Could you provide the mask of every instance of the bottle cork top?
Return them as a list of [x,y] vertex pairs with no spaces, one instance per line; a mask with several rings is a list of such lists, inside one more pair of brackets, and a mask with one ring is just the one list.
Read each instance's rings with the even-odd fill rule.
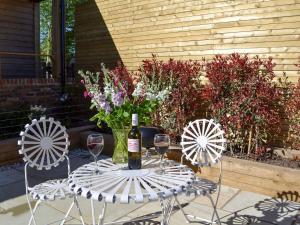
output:
[[132,126],[138,126],[138,114],[132,114]]

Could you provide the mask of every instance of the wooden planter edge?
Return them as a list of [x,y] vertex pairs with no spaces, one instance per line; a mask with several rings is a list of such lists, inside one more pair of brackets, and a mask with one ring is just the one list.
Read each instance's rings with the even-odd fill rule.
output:
[[[254,192],[274,197],[293,196],[291,200],[300,202],[300,197],[299,193],[300,189],[300,170],[296,169],[267,164],[266,163],[228,157],[224,156],[222,161],[223,165],[223,184],[246,191]],[[209,168],[206,167],[197,172],[199,176],[207,179],[214,180],[218,177],[219,171],[218,165],[214,165]],[[177,150],[171,150],[168,154],[168,158],[179,161],[181,156],[181,152]],[[197,168],[193,167],[196,172]]]

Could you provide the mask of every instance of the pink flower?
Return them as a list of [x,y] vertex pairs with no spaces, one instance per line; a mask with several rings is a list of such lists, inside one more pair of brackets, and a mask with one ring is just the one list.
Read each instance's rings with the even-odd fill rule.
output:
[[86,99],[89,95],[90,94],[86,91],[84,91],[84,96]]
[[83,79],[81,80],[80,81],[81,84],[85,84],[84,80]]

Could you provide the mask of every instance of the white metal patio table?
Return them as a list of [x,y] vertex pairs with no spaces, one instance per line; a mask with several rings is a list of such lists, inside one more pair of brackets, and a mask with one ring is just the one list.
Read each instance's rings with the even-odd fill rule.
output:
[[[186,166],[178,164],[173,161],[165,161],[165,165],[164,174],[157,173],[159,163],[159,159],[144,159],[142,163],[143,167],[141,170],[128,170],[127,164],[113,164],[111,159],[98,160],[98,173],[96,173],[96,165],[94,162],[80,167],[71,173],[69,177],[69,185],[74,192],[86,198],[91,199],[93,223],[95,225],[96,224],[93,201],[104,201],[104,204],[99,216],[98,224],[103,224],[107,205],[107,203],[117,203],[130,204],[131,202],[140,203],[151,201],[160,201],[160,204],[162,212],[162,219],[161,224],[166,225],[168,224],[175,202],[174,195],[180,194],[193,182],[195,175],[193,171]],[[111,224],[120,223],[120,221],[118,222],[105,223],[106,224]]]

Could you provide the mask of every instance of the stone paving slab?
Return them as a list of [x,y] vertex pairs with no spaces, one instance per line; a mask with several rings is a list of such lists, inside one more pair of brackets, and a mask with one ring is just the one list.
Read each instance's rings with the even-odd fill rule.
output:
[[237,220],[243,221],[247,221],[251,224],[261,223],[283,225],[287,225],[292,224],[300,208],[300,204],[292,202],[286,200],[282,200],[263,195],[244,191],[242,191],[227,203],[222,209],[234,213],[226,219],[230,222]]
[[[189,214],[195,215],[195,216],[203,218],[207,220],[210,220],[212,216],[213,210],[212,208],[205,205],[203,205],[196,203],[192,202],[184,208],[185,212]],[[176,213],[172,215],[170,222],[173,225],[180,225],[186,223],[186,221],[181,212],[182,211],[177,211]],[[218,211],[220,218],[224,217],[230,214],[230,213],[220,209]],[[200,222],[196,220],[192,219],[191,218],[192,223],[195,223],[200,224]]]
[[[295,222],[295,215],[299,212],[300,208],[299,204],[286,201],[281,202],[268,196],[253,193],[240,190],[232,187],[222,186],[219,202],[219,213],[221,217],[222,224],[237,225],[251,224],[274,225],[298,225],[300,222]],[[20,164],[18,167],[0,171],[0,225],[23,225],[28,223],[30,214],[26,199],[24,195],[25,190],[23,164]],[[141,204],[108,204],[106,221],[115,221],[121,219],[132,219],[155,213],[159,217],[161,208],[159,202],[152,202]],[[39,225],[50,225],[49,222],[61,218],[69,207],[71,200],[69,199],[64,201],[57,201],[49,202],[42,206],[38,212]],[[212,211],[209,200],[204,197],[193,198],[188,196],[183,195],[179,197],[181,203],[187,212],[209,219],[211,215]],[[62,165],[45,175],[45,171],[30,171],[30,180],[32,184],[41,182],[46,179],[56,178],[60,176],[65,177],[65,170],[60,169],[66,165]],[[74,151],[70,156],[72,170],[83,164],[91,162],[88,152],[84,151]],[[82,197],[78,197],[85,219],[88,224],[92,223],[91,214],[90,201]],[[180,211],[176,207],[172,215],[170,225],[180,225],[185,224],[185,220]],[[122,223],[125,225],[159,225],[160,217],[136,223],[137,222]],[[79,216],[75,207],[70,213],[70,217],[67,224],[75,225],[80,224]],[[99,202],[95,202],[95,207],[98,216],[103,203]],[[211,196],[215,199],[216,195]]]
[[[1,203],[0,206],[2,209],[0,213],[0,224],[3,225],[23,225],[28,223],[30,217],[30,213],[25,196],[23,196]],[[59,225],[59,219],[64,217],[64,213],[57,210],[52,207],[43,204],[38,208],[36,220],[37,224],[47,225],[49,224],[50,225],[50,222],[48,221],[54,222],[51,225]],[[74,218],[69,218],[68,221],[70,221]]]
[[238,209],[243,209],[252,208],[257,202],[262,201],[265,199],[269,198],[269,196],[263,195],[245,191],[240,191],[235,197],[230,200],[232,201],[228,202],[224,207],[223,205],[223,209],[230,212],[234,212]]
[[[107,204],[107,211],[105,219],[106,223],[108,221],[114,221],[125,216],[129,213],[145,205],[145,203],[143,204],[138,204],[132,203],[134,204]],[[88,223],[92,224],[91,204],[90,200],[86,199],[82,197],[78,197],[78,201],[83,215],[84,215],[84,220]],[[68,199],[64,200],[55,201],[51,202],[47,202],[47,206],[48,205],[54,208],[59,211],[66,211],[70,205],[72,200],[71,199]],[[95,214],[98,219],[99,214],[101,211],[103,206],[103,202],[94,201]],[[77,209],[76,211],[76,207],[74,207],[70,214],[73,218],[79,219],[79,215]]]
[[0,180],[0,186],[8,185],[9,184],[15,182],[24,180],[24,175],[23,173],[18,171],[14,169],[10,169],[10,170],[1,171],[0,174],[1,179]]
[[[221,218],[221,223],[225,225],[258,225],[256,224],[263,225],[274,225],[278,223],[276,223],[265,221],[259,220],[257,217],[253,216],[246,215],[240,214],[239,215],[235,214],[231,214],[223,218]],[[291,225],[291,223],[287,224],[285,225]]]
[[82,225],[80,221],[76,219],[73,219],[66,221],[65,225]]
[[[138,224],[144,224],[159,225],[161,219],[160,206],[158,202],[152,202],[154,203],[150,203],[127,215],[127,219],[129,216],[130,218],[135,220],[143,216],[148,215],[146,216],[156,215],[156,218],[141,220],[140,223],[136,223]],[[213,211],[212,208],[207,206],[192,202],[183,202],[182,205],[186,213],[195,215],[199,217],[201,217],[208,220],[210,219]],[[170,221],[170,225],[179,225],[186,224],[186,221],[184,217],[178,207],[175,207],[172,214]],[[224,217],[230,214],[230,213],[222,210],[218,210],[220,217]],[[199,224],[201,223],[196,223],[196,220],[191,219],[191,223],[194,224]],[[125,216],[122,220],[126,218]],[[123,223],[125,224],[127,225],[127,223]]]
[[25,193],[25,185],[24,180],[21,181],[12,183],[8,185],[2,186],[0,188],[0,203],[8,199],[15,198],[13,197],[24,195]]
[[[218,211],[221,218],[222,224],[234,225],[253,224],[257,224],[268,225],[272,224],[285,225],[297,225],[293,222],[298,211],[297,209],[298,205],[287,205],[290,211],[283,214],[278,218],[273,208],[269,207],[270,211],[266,210],[263,213],[259,211],[258,206],[262,201],[266,201],[265,196],[257,196],[257,194],[240,192],[232,198],[223,209],[219,209]],[[121,220],[135,219],[145,215],[150,215],[154,213],[159,217],[138,222],[120,223],[126,225],[159,225],[160,217],[160,206],[159,202],[152,202],[145,204],[134,204],[130,205],[124,204],[108,204],[106,222],[110,221]],[[26,225],[30,215],[25,196],[16,198],[0,203],[0,225]],[[62,218],[72,200],[66,200],[64,201],[53,201],[41,206],[38,212],[39,224],[44,225],[48,225],[50,221],[54,221]],[[212,208],[195,200],[189,202],[187,197],[181,196],[179,199],[186,212],[209,219],[212,213]],[[90,205],[90,201],[80,197],[79,202],[83,212],[87,224],[92,224]],[[185,224],[185,220],[178,208],[174,209],[169,225],[180,225]],[[80,224],[78,213],[75,208],[71,211],[70,218],[67,224],[75,225]],[[264,205],[263,209],[268,209],[268,206],[276,206],[268,201]],[[102,203],[95,204],[96,212],[100,211]],[[250,200],[251,206],[245,200],[245,195],[250,199],[255,199],[259,201]],[[230,211],[224,209],[225,208],[230,209]],[[242,205],[245,204],[246,208]],[[234,211],[234,206],[236,207]]]
[[[25,194],[24,171],[24,163],[18,163],[13,165],[0,167],[0,202]],[[52,171],[39,171],[28,166],[28,181],[30,186],[33,186],[47,180],[52,179],[63,178],[67,177],[67,166],[65,161],[57,167],[50,170]],[[75,169],[84,164],[91,162],[92,160],[88,151],[79,149],[76,150],[72,151],[71,150],[69,155],[71,168],[71,171]],[[102,158],[107,157],[105,156],[101,156]]]
[[[218,207],[221,209],[233,198],[241,191],[238,189],[223,185],[221,188],[221,190],[218,202]],[[194,202],[197,203],[209,206],[211,206],[211,202],[210,202],[209,198],[208,198],[204,196],[201,196],[194,199]],[[217,195],[217,193],[213,193],[212,196],[213,200],[216,201]]]

